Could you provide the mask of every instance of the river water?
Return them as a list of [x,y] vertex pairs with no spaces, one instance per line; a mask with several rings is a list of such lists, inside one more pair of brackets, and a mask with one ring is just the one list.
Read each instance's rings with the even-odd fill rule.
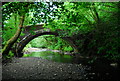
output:
[[58,62],[67,63],[71,63],[73,59],[73,56],[68,55],[64,55],[57,52],[47,51],[43,51],[39,52],[32,52],[28,54],[24,54],[23,58],[24,57],[41,57],[41,58],[53,61]]

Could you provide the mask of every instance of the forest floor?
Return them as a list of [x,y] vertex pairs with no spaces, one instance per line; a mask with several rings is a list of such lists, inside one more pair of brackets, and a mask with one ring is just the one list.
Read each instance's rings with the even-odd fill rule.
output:
[[102,81],[106,81],[110,80],[115,81],[120,81],[119,77],[120,73],[120,68],[119,63],[111,62],[109,60],[103,59],[98,59],[94,62],[89,64],[86,60],[89,60],[87,59],[80,59],[76,61],[78,63],[64,63],[56,62],[40,58],[41,57],[26,57],[16,58],[14,57],[11,59],[3,61],[2,66],[2,79],[4,80],[21,81],[50,81],[48,80],[63,81],[65,80],[70,81]]
[[110,80],[115,81],[120,81],[119,77],[120,73],[120,71],[119,67],[112,67],[105,61],[101,60],[97,61],[90,66],[81,64],[82,63],[77,64],[73,63],[62,63],[50,61],[41,58],[35,57],[23,57],[21,58],[12,58],[12,59],[2,63],[2,81],[6,80],[19,81],[47,81],[51,80],[60,81],[66,81],[64,80],[71,81],[102,81],[106,81]]
[[83,81],[87,81],[86,74],[87,76],[86,70],[90,69],[88,67],[81,64],[64,63],[60,63],[46,60],[41,58],[33,57],[23,57],[21,58],[12,58],[12,60],[6,63],[3,63],[3,67],[1,68],[3,68],[2,79],[4,80],[8,79],[14,81],[28,81],[26,80],[32,81],[36,80],[37,81],[39,78],[39,81],[49,80],[53,80],[55,79],[56,81],[60,80],[64,80],[66,79],[70,81],[76,80],[79,81],[77,80]]

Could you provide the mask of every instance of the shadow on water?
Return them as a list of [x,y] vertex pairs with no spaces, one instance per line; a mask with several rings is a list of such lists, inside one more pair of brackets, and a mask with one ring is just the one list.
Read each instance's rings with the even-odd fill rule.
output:
[[41,57],[41,58],[57,62],[68,63],[72,63],[81,64],[90,67],[90,70],[85,71],[87,72],[87,77],[86,81],[109,81],[107,80],[114,81],[120,81],[119,78],[120,72],[119,65],[115,66],[111,66],[111,64],[112,62],[108,60],[104,59],[96,59],[93,63],[89,63],[90,59],[78,58],[72,57],[74,56],[67,55],[63,55],[59,53],[55,52],[48,51],[45,51],[41,52],[33,52],[29,54],[24,54],[24,57]]

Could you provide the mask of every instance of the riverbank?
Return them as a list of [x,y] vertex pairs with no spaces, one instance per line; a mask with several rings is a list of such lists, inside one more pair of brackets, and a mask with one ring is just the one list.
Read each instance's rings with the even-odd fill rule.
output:
[[89,68],[81,64],[77,64],[65,63],[61,63],[50,61],[43,59],[35,57],[28,57],[30,58],[26,57],[27,58],[23,57],[25,58],[12,58],[11,62],[7,63],[3,63],[3,80],[13,79],[12,80],[12,81],[16,81],[20,80],[23,81],[30,80],[28,81],[41,80],[57,80],[55,81],[62,80],[67,80],[71,81],[75,80],[86,81],[85,79],[87,79],[86,76],[87,75],[86,70],[90,69]]
[[65,80],[70,81],[104,81],[110,80],[115,81],[119,81],[120,70],[119,61],[117,64],[113,62],[113,63],[105,59],[97,59],[92,63],[90,63],[90,64],[85,61],[88,59],[80,59],[78,63],[61,63],[48,60],[36,57],[24,57],[20,58],[12,58],[12,59],[5,62],[3,62],[2,76],[3,80],[21,81],[47,81],[51,80],[60,81],[58,80],[63,81]]
[[35,48],[31,47],[33,48],[28,48],[24,50],[23,51],[24,54],[28,54],[34,52],[42,52],[47,51],[56,52],[61,54],[72,55],[72,53],[70,52],[64,52],[60,50],[55,50],[44,48]]
[[[104,58],[93,58],[87,57],[85,58],[81,56],[77,56],[73,58],[72,61],[63,63],[63,61],[59,62],[54,61],[45,59],[43,59],[40,57],[27,57],[15,58],[8,59],[3,61],[3,80],[10,79],[13,81],[28,81],[26,80],[32,81],[36,80],[37,81],[44,81],[53,80],[58,81],[60,80],[65,81],[63,80],[71,81],[75,81],[73,80],[80,81],[105,81],[110,80],[115,81],[119,81],[119,79],[118,75],[120,75],[119,62],[119,61],[117,62],[111,61]],[[30,52],[35,52],[39,54],[40,50],[42,52],[48,51],[52,51],[50,50],[44,49],[32,48],[32,50],[29,49]],[[49,56],[51,54],[47,53],[49,58]],[[66,60],[67,58],[65,59],[60,59],[62,60]],[[55,52],[59,52],[59,49],[58,51]],[[55,51],[54,49],[53,51]],[[45,56],[45,53],[44,54]],[[55,60],[55,57],[54,58]]]

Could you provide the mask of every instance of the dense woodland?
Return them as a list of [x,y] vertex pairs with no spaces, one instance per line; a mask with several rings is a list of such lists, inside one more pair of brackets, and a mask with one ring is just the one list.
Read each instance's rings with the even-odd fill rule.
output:
[[[15,45],[20,41],[20,36],[24,36],[25,34],[21,31],[24,31],[24,27],[30,25],[34,26],[40,24],[44,24],[44,29],[48,29],[48,28],[52,31],[56,31],[60,34],[59,35],[58,37],[51,35],[44,36],[46,35],[44,35],[37,38],[33,40],[28,44],[27,45],[24,50],[25,50],[29,47],[47,48],[65,51],[74,52],[73,47],[63,40],[60,38],[65,37],[70,37],[77,48],[76,48],[78,56],[79,55],[93,57],[95,56],[113,60],[119,60],[120,58],[119,48],[120,44],[120,2],[9,2],[7,3],[3,3],[2,10],[2,19],[3,23],[2,28],[2,39],[3,37],[2,46],[2,50],[3,58],[9,58],[13,57],[15,53],[12,49],[15,49]],[[33,29],[34,31],[34,28],[30,31],[33,35],[34,34]]]

